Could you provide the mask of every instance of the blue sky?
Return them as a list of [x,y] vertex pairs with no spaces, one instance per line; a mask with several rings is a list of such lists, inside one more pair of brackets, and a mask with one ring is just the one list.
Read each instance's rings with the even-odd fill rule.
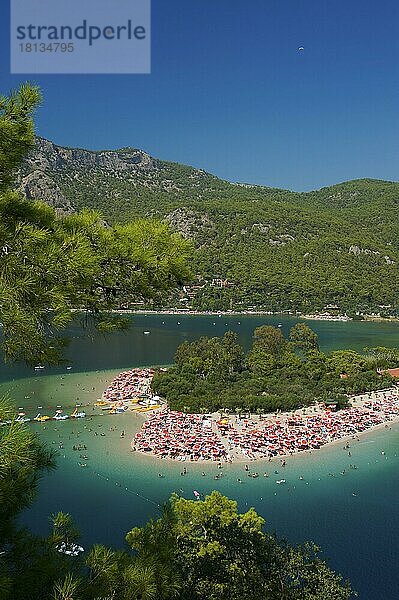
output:
[[299,190],[308,190],[350,179],[365,177],[399,180],[399,1],[390,0],[152,0],[152,73],[148,75],[83,75],[13,76],[9,74],[8,14],[0,22],[0,90],[6,92],[28,78],[40,84],[45,100],[37,115],[37,132],[59,144],[97,149],[131,146],[143,149],[159,158],[190,164],[231,180]]

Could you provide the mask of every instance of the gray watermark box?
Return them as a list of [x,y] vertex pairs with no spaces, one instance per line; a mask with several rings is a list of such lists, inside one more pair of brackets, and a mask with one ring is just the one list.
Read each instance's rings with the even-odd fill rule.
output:
[[10,69],[13,74],[130,74],[151,73],[151,0],[11,0],[10,49],[11,62]]

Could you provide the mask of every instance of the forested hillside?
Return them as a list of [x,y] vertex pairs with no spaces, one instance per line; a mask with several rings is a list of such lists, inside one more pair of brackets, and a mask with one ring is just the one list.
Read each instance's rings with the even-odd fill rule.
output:
[[114,151],[92,151],[59,147],[38,137],[35,149],[25,162],[19,184],[29,198],[42,198],[66,213],[83,207],[98,208],[110,223],[142,216],[152,216],[166,219],[172,227],[192,239],[197,250],[192,260],[193,272],[198,275],[197,287],[181,294],[186,300],[174,298],[171,302],[202,309],[259,308],[266,310],[298,310],[309,312],[333,305],[341,312],[372,311],[388,314],[397,313],[399,281],[398,273],[399,183],[366,179],[347,182],[308,193],[300,193],[249,185],[231,184],[203,171],[182,165],[157,160],[142,151],[130,148]]

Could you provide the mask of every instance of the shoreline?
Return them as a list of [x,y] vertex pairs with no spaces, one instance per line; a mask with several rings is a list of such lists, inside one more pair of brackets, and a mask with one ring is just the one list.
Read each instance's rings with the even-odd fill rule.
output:
[[215,316],[219,317],[226,316],[266,316],[320,321],[337,322],[364,322],[399,323],[399,317],[381,317],[370,315],[364,315],[359,319],[355,319],[344,314],[335,315],[317,314],[304,314],[300,312],[295,312],[256,310],[241,310],[213,311],[187,310],[174,308],[168,309],[160,309],[156,310],[152,309],[115,309],[103,312],[118,314],[158,315],[191,316]]
[[[337,448],[340,443],[346,445],[350,442],[359,442],[371,434],[385,431],[391,429],[390,424],[395,425],[399,425],[399,417],[387,422],[378,424],[370,428],[360,432],[355,437],[351,435],[334,440],[323,445],[319,449],[306,450],[290,454],[273,456],[270,460],[266,457],[250,458],[243,457],[229,462],[222,463],[223,468],[232,468],[245,465],[247,463],[259,466],[274,465],[284,460],[288,461],[315,457]],[[199,468],[213,466],[217,467],[218,462],[210,460],[191,460],[189,459],[182,461],[168,457],[162,458],[152,453],[147,453],[139,451],[133,451],[131,447],[131,451],[138,458],[154,465],[159,465],[164,464],[170,466],[177,466],[187,464],[190,468],[195,467]],[[132,446],[133,442],[129,445]]]
[[313,451],[358,439],[363,435],[389,426],[399,421],[399,397],[397,388],[390,388],[382,391],[352,397],[350,408],[332,413],[318,406],[284,413],[273,414],[261,419],[259,415],[249,419],[237,417],[223,416],[220,412],[207,415],[177,413],[163,408],[155,412],[145,420],[142,427],[134,436],[130,445],[132,451],[159,460],[193,464],[218,463],[223,464],[280,460],[284,462],[294,456],[311,454]]

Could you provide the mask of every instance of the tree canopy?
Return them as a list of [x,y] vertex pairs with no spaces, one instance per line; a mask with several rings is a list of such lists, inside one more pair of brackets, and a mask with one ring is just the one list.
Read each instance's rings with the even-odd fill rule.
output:
[[[325,354],[319,350],[317,334],[307,324],[297,323],[291,329],[287,340],[279,327],[261,326],[254,330],[252,347],[246,354],[238,342],[237,336],[229,331],[221,338],[202,337],[193,342],[183,342],[176,351],[175,363],[167,372],[161,371],[154,377],[152,384],[154,391],[166,398],[171,408],[188,412],[211,412],[220,410],[270,412],[295,409],[311,405],[315,402],[334,399],[339,407],[347,405],[347,395],[387,387],[393,379],[387,374],[380,374],[376,369],[397,365],[397,349],[367,349],[365,356],[351,350],[340,350]],[[225,352],[228,344],[229,352]]]
[[[191,250],[190,244],[179,235],[171,232],[168,226],[154,220],[138,220],[123,225],[107,226],[99,213],[88,209],[72,215],[58,214],[55,209],[39,201],[26,200],[19,192],[11,189],[11,182],[23,154],[34,144],[32,113],[41,95],[36,88],[26,85],[0,104],[0,133],[3,128],[5,133],[0,139],[0,205],[0,320],[3,326],[3,351],[8,360],[25,360],[30,363],[54,363],[60,360],[65,340],[59,335],[72,319],[74,310],[83,311],[103,331],[124,327],[128,321],[111,316],[105,312],[122,307],[130,299],[156,301],[190,276],[186,262]],[[9,154],[9,145],[16,149]]]
[[[142,528],[135,528],[127,534],[127,541],[138,553],[138,557],[145,556],[149,546],[161,562],[170,561],[173,569],[180,577],[180,588],[176,598],[183,600],[254,600],[296,598],[323,599],[328,597],[337,600],[351,598],[350,586],[329,569],[319,555],[319,548],[310,543],[303,546],[293,547],[264,531],[264,519],[251,509],[241,515],[237,510],[237,503],[214,491],[202,501],[188,500],[174,495],[161,518],[148,524]],[[169,549],[165,555],[165,547]]]

